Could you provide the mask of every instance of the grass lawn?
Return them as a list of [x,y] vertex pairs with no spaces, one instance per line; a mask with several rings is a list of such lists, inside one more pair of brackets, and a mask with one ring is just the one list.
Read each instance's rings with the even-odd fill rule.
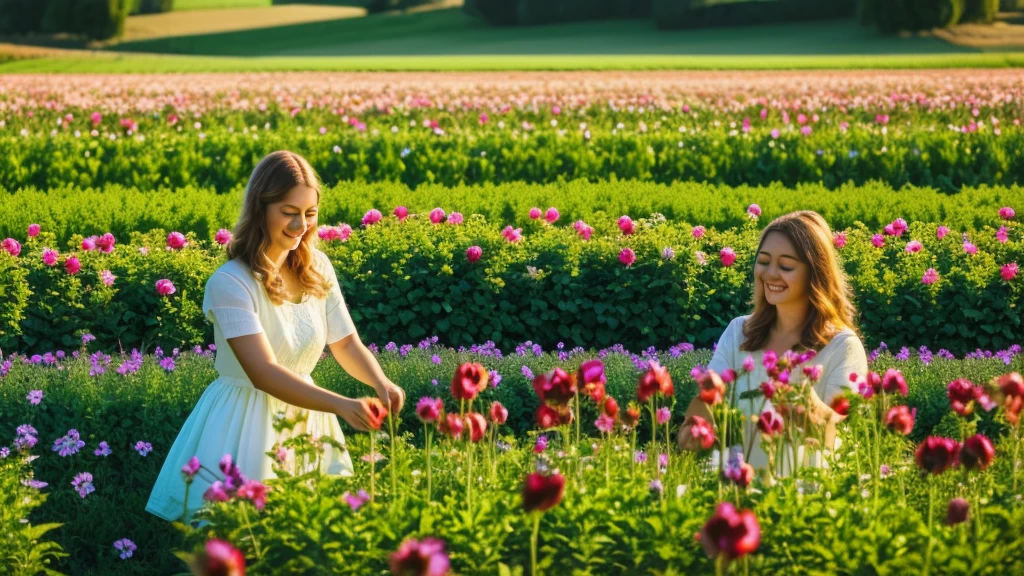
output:
[[132,16],[127,19],[124,34],[118,44],[136,44],[157,39],[213,37],[231,32],[250,31],[256,29],[281,28],[320,21],[335,21],[348,18],[361,18],[367,14],[364,8],[339,6],[293,5],[234,8],[212,8],[200,11],[180,11]]
[[264,7],[272,5],[272,0],[175,0],[172,8],[176,11],[182,11],[247,7]]

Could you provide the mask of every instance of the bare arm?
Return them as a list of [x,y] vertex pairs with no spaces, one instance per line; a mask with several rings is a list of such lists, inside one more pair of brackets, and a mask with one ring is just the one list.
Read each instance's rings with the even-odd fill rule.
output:
[[344,397],[304,380],[287,368],[278,364],[264,332],[226,339],[228,343],[246,374],[255,388],[268,394],[284,402],[304,409],[336,414],[343,417],[349,424],[359,430],[369,430],[367,417],[360,401]]
[[372,387],[391,410],[395,412],[400,412],[405,400],[405,393],[384,374],[376,358],[363,343],[357,333],[354,332],[348,336],[329,345],[330,350],[338,363],[350,376],[363,383]]

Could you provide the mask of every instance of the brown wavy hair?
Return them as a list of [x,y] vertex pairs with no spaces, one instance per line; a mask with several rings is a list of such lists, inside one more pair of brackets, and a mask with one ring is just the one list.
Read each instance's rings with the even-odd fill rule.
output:
[[[300,155],[287,151],[276,151],[269,154],[258,163],[249,180],[244,195],[242,210],[226,249],[228,258],[239,260],[248,266],[257,280],[262,283],[270,300],[276,305],[281,305],[284,301],[283,293],[284,289],[283,281],[265,252],[271,243],[267,226],[267,205],[282,201],[292,188],[300,185],[314,188],[319,203],[321,192],[321,186],[317,175],[308,162]],[[285,265],[297,273],[304,294],[317,298],[324,298],[330,290],[330,283],[317,269],[315,262],[319,238],[316,229],[311,227],[306,232],[296,249],[288,254]]]
[[[775,231],[785,235],[794,246],[797,258],[808,265],[810,309],[801,336],[799,348],[819,350],[827,344],[838,331],[848,327],[857,334],[856,320],[857,312],[852,300],[852,292],[833,245],[833,237],[828,225],[822,216],[813,211],[798,211],[781,216],[770,223],[762,232],[757,251],[759,253],[767,236]],[[747,351],[758,351],[766,346],[777,317],[777,307],[768,303],[764,295],[762,286],[755,279],[753,290],[753,313],[744,323],[743,332],[745,340],[740,349]]]

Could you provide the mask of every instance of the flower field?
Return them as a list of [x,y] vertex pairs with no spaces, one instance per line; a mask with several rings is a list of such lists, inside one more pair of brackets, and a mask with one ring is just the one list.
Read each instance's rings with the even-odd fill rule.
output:
[[[1022,92],[1013,70],[937,70],[905,72],[654,73],[272,74],[5,77],[0,90],[0,534],[0,573],[135,574],[217,573],[288,574],[1009,574],[1024,573],[1020,411],[1024,405],[1024,274]],[[184,464],[181,482],[215,478],[197,524],[169,523],[143,511],[147,497],[175,437],[215,373],[212,328],[201,313],[204,285],[224,260],[247,178],[262,155],[282,147],[302,153],[324,179],[316,242],[334,264],[352,318],[387,376],[406,391],[408,402],[398,415],[376,406],[373,433],[345,432],[356,475],[337,479],[279,471],[274,480],[244,478],[233,459]],[[850,283],[871,372],[830,404],[840,415],[838,448],[822,455],[820,431],[806,422],[810,388],[822,375],[811,353],[763,356],[769,381],[742,398],[736,391],[756,360],[720,375],[705,369],[725,324],[750,310],[751,272],[761,229],[777,216],[799,209],[818,210],[834,229],[833,243]],[[321,386],[353,398],[373,395],[325,353],[312,377]],[[266,455],[276,462],[320,456],[324,440],[299,434]],[[681,452],[676,441],[689,401],[700,397],[714,416],[684,430],[700,449]],[[757,441],[771,464],[756,472],[747,461]]]

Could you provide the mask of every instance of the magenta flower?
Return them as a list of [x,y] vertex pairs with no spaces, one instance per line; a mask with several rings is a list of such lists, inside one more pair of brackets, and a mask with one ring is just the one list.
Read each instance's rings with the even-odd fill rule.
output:
[[724,267],[731,267],[735,261],[737,256],[733,249],[730,247],[725,247],[720,250],[720,260]]
[[446,214],[444,210],[439,207],[432,209],[429,215],[430,221],[434,224],[438,224],[444,221]]
[[77,274],[81,268],[81,264],[79,260],[76,256],[69,256],[65,261],[65,269],[68,275],[72,275]]
[[376,209],[371,209],[364,215],[362,219],[362,223],[364,227],[368,227],[378,222],[382,219],[382,215],[380,211]]
[[1015,210],[1011,207],[1008,206],[1000,208],[999,213],[1000,218],[1007,220],[1012,220],[1015,216]]
[[150,443],[139,440],[135,445],[134,448],[140,455],[144,457],[148,455],[152,450],[152,446]]
[[434,538],[426,538],[421,541],[411,538],[402,542],[398,550],[390,555],[389,562],[391,573],[395,576],[444,576],[448,574],[450,569],[450,561],[445,549],[444,541]]
[[699,225],[692,228],[691,233],[694,239],[700,239],[705,235],[706,231],[705,227]]
[[96,249],[96,240],[99,238],[96,236],[92,236],[90,237],[84,238],[81,244],[81,249],[85,251],[91,251]]
[[27,229],[27,233],[28,237],[35,237],[39,234],[40,230],[40,225],[34,223],[29,225]]
[[759,205],[755,203],[749,205],[746,211],[748,215],[752,218],[756,219],[761,215],[762,211]]
[[170,280],[165,278],[157,281],[155,285],[157,293],[163,296],[167,296],[176,292],[176,289],[174,285]]
[[632,235],[635,231],[635,226],[631,218],[627,215],[623,215],[617,220],[617,225],[621,232],[626,235]]
[[844,232],[835,232],[833,238],[834,243],[837,248],[842,248],[846,246],[847,242],[847,234]]
[[0,243],[0,247],[7,252],[12,256],[16,257],[20,254],[21,248],[21,244],[13,238],[7,238]]
[[948,227],[944,226],[939,226],[936,233],[937,239],[941,240],[947,235],[948,235],[950,231]]
[[737,511],[731,503],[723,502],[717,505],[714,515],[705,523],[699,534],[700,541],[707,555],[714,559],[723,554],[731,561],[753,552],[758,548],[760,541],[760,528],[754,512],[747,510]]
[[102,119],[102,114],[98,112],[94,112],[90,115],[90,119],[94,127],[101,123]]
[[219,229],[215,235],[215,242],[220,245],[225,245],[229,243],[232,237],[232,232],[223,228]]
[[443,400],[439,398],[422,397],[418,402],[416,408],[417,417],[424,423],[433,423],[438,421],[444,411],[444,407]]
[[906,221],[901,218],[896,218],[887,228],[891,227],[892,231],[892,235],[896,236],[900,236],[907,231],[909,227]]
[[488,114],[484,113],[481,113],[478,120],[481,125],[487,124],[486,123],[488,122],[489,118]]
[[463,223],[464,219],[462,214],[458,212],[452,212],[448,217],[447,221],[449,224],[458,225]]
[[572,225],[577,231],[580,236],[583,240],[589,240],[591,237],[593,232],[593,228],[588,225],[582,220],[578,220]]
[[920,241],[914,240],[910,240],[905,247],[905,251],[909,253],[917,253],[921,251],[923,247]]
[[871,239],[872,245],[876,248],[882,248],[884,245],[884,238],[882,234],[874,234]]
[[928,268],[924,274],[922,278],[922,283],[928,285],[935,283],[939,279],[939,275],[937,271],[933,268]]
[[84,499],[90,494],[94,492],[95,488],[92,483],[93,481],[93,476],[88,472],[83,472],[76,475],[73,480],[72,483],[73,488],[77,491],[80,497]]
[[191,483],[198,472],[200,468],[200,462],[197,456],[193,456],[181,469],[183,475],[186,483]]
[[246,480],[238,489],[236,493],[237,497],[248,500],[259,510],[263,510],[266,502],[266,496],[268,489],[262,482],[255,480]]
[[956,462],[960,444],[955,440],[948,438],[929,436],[918,447],[915,453],[915,459],[919,467],[925,472],[937,475],[952,467]]
[[621,263],[628,267],[635,263],[636,259],[635,254],[632,249],[626,247],[621,250],[618,257]]
[[1014,262],[1006,264],[1002,266],[1000,271],[1002,279],[1008,282],[1014,279],[1017,275],[1019,271],[1018,263]]
[[600,432],[605,433],[610,433],[613,431],[615,422],[613,418],[606,414],[602,413],[594,422],[595,426]]
[[203,500],[210,502],[226,502],[230,500],[230,496],[223,482],[218,480],[213,483],[203,494]]
[[32,405],[38,405],[42,401],[43,395],[42,390],[31,390],[28,394],[26,398]]
[[466,249],[466,258],[470,263],[474,263],[480,259],[482,255],[482,249],[478,246],[472,246]]
[[666,424],[671,418],[671,410],[667,407],[662,407],[657,410],[656,415],[657,424],[662,425]]
[[541,210],[537,207],[532,207],[529,212],[530,219],[535,220],[539,219],[542,215]]
[[104,253],[110,253],[114,250],[114,246],[116,242],[115,236],[108,232],[96,239],[95,244],[96,248],[97,248]]
[[187,239],[182,233],[174,231],[167,235],[166,246],[177,251],[183,248],[187,245]]
[[515,243],[520,241],[523,239],[522,230],[521,228],[517,228],[513,229],[512,226],[507,226],[500,234],[510,243]]
[[1000,227],[996,234],[997,240],[1001,243],[1007,243],[1009,239],[1008,236],[1008,231],[1005,225]]
[[399,206],[394,209],[393,213],[400,221],[404,221],[408,216],[408,209],[404,206]]
[[545,219],[549,224],[553,224],[559,219],[560,215],[558,211],[555,207],[549,207],[545,214]]
[[778,139],[780,135],[780,131],[777,129],[772,129],[770,133],[772,139]]
[[967,254],[972,255],[976,254],[978,250],[976,246],[969,241],[965,240],[963,243],[963,249]]
[[349,505],[353,512],[355,512],[366,503],[370,500],[369,496],[364,489],[360,489],[357,494],[351,494],[350,492],[346,491],[343,498],[348,505]]

